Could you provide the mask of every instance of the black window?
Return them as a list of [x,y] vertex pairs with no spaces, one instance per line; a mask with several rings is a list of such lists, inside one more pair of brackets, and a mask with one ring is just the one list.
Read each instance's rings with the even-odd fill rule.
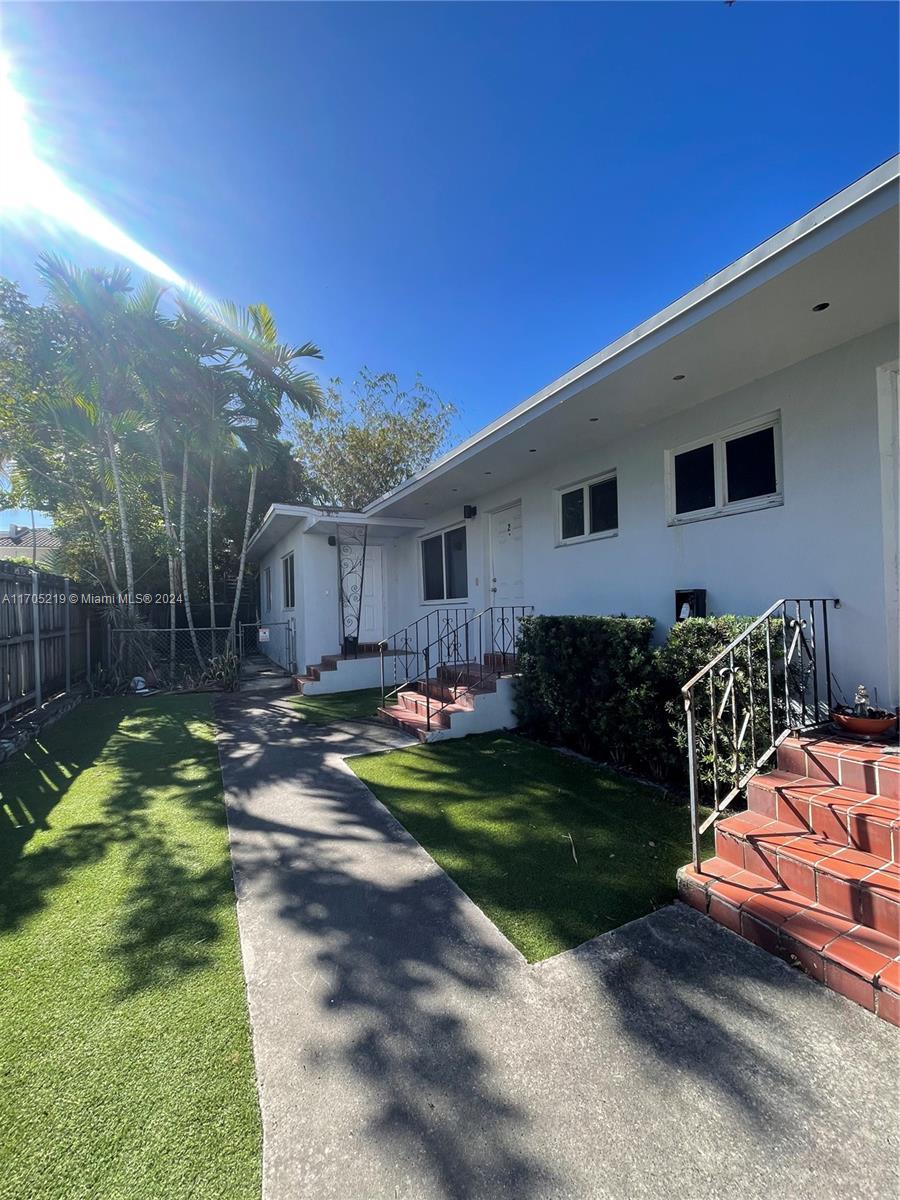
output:
[[463,526],[448,532],[444,535],[446,572],[446,599],[464,598],[468,595],[467,574],[467,549],[466,528]]
[[777,490],[774,429],[772,426],[726,441],[727,498],[729,503],[774,494]]
[[284,608],[293,608],[295,603],[294,564],[294,556],[292,552],[282,560],[283,564],[283,582]]
[[561,536],[563,540],[581,536],[585,533],[584,524],[584,487],[579,488],[563,494],[561,498]]
[[677,515],[716,507],[714,444],[710,444],[674,455],[675,492],[675,509]]
[[782,503],[780,465],[778,460],[780,417],[776,415],[747,424],[742,429],[723,433],[697,448],[671,452],[671,472],[670,519],[700,519]]
[[444,599],[443,541],[442,534],[422,542],[424,599],[427,601]]
[[612,477],[589,486],[590,508],[590,533],[611,531],[618,528],[617,489],[617,477]]

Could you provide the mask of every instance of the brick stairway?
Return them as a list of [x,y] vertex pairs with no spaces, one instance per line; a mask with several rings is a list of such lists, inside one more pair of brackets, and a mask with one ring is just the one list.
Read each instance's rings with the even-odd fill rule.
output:
[[680,898],[734,932],[804,969],[808,974],[894,1024],[900,1025],[900,755],[896,746],[865,745],[853,741],[794,736],[778,747],[778,770],[755,778],[748,785],[748,810],[720,820],[715,827],[715,856],[702,863],[699,873],[689,866],[678,872]]
[[395,705],[379,708],[378,715],[384,720],[417,736],[420,740],[425,741],[428,735],[427,712],[431,709],[431,730],[451,729],[454,714],[474,711],[479,697],[496,691],[498,674],[514,673],[516,661],[511,656],[485,655],[485,667],[473,663],[438,666],[435,679],[426,682],[421,680],[398,692]]

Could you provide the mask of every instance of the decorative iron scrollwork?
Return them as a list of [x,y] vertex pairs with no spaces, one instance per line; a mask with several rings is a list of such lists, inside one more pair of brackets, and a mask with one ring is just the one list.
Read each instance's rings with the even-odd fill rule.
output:
[[340,524],[337,530],[342,635],[343,643],[342,650],[345,655],[358,653],[368,529],[366,525]]

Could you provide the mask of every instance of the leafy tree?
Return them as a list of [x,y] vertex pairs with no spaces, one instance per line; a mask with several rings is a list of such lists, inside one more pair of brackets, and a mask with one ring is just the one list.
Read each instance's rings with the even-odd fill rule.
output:
[[[214,573],[236,579],[231,629],[239,611],[249,533],[262,501],[312,499],[305,477],[279,436],[282,408],[314,414],[321,395],[315,377],[298,368],[298,359],[320,356],[310,343],[295,347],[280,343],[273,316],[265,306],[206,308],[193,297],[174,294],[163,312],[164,291],[148,281],[134,291],[128,269],[86,271],[47,255],[38,264],[48,286],[49,303],[33,307],[15,285],[0,278],[0,458],[11,481],[7,502],[49,512],[61,537],[60,563],[75,577],[121,592],[119,562],[123,562],[130,609],[137,584],[144,591],[181,591],[197,657],[201,658],[189,599],[196,584],[209,593],[211,623]],[[260,466],[272,474],[258,490]],[[205,579],[196,566],[202,556],[206,559]],[[213,547],[213,524],[221,536]]]
[[347,391],[338,377],[330,381],[320,414],[313,418],[294,418],[290,425],[294,452],[309,477],[318,502],[355,512],[425,468],[447,445],[457,411],[444,401],[417,375],[410,389],[402,389],[394,372],[373,373],[365,367]]

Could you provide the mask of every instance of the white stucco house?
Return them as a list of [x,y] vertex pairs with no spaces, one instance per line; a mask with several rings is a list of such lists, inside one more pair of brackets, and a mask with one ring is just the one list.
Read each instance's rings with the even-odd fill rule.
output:
[[453,701],[440,674],[443,632],[462,629],[468,641],[461,658],[492,678],[488,694],[451,706],[434,724],[441,736],[510,724],[507,643],[524,608],[538,613],[649,614],[663,633],[686,603],[713,613],[757,614],[783,596],[839,598],[831,623],[832,670],[846,693],[862,679],[889,705],[898,703],[898,158],[872,171],[527,399],[361,513],[340,513],[276,504],[267,512],[249,547],[260,573],[260,622],[269,632],[268,653],[315,691],[376,686],[382,667],[376,644],[388,640],[388,683],[433,671],[438,695]]

